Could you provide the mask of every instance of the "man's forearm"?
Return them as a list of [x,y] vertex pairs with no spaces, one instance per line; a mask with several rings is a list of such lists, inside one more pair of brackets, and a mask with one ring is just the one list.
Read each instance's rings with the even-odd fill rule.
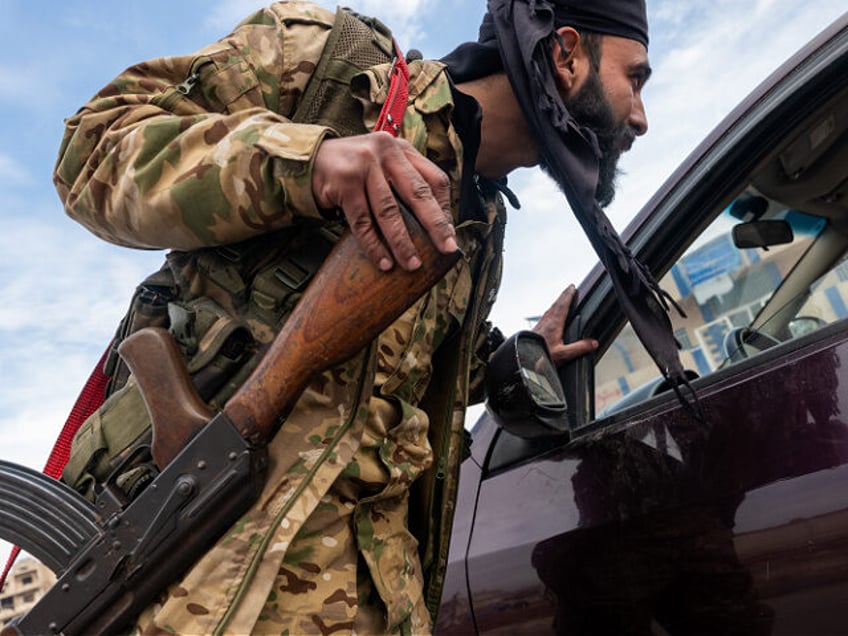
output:
[[302,57],[282,55],[288,32],[278,39],[269,39],[263,24],[244,24],[225,39],[188,56],[155,59],[130,68],[102,89],[68,121],[53,179],[68,214],[99,236],[112,242],[133,247],[188,249],[243,240],[287,225],[294,217],[319,215],[312,193],[310,171],[315,151],[327,132],[325,127],[293,123],[287,118],[311,76],[301,69],[314,68],[327,29],[319,24],[289,37],[315,40],[303,48]]

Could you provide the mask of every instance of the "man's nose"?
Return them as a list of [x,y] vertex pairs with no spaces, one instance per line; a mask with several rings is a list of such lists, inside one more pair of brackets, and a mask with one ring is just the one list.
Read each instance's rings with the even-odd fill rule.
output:
[[637,93],[633,99],[633,105],[628,122],[636,135],[641,136],[647,132],[648,128],[648,122],[643,102],[641,97],[641,93]]

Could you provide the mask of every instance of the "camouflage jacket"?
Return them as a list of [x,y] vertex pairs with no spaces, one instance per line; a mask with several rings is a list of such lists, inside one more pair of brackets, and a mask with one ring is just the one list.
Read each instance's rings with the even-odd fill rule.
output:
[[[265,491],[251,510],[177,583],[139,619],[142,632],[197,633],[319,633],[346,628],[364,632],[427,632],[439,603],[464,440],[464,412],[481,362],[475,355],[500,276],[500,241],[506,216],[498,196],[484,196],[487,221],[458,221],[463,147],[449,119],[454,102],[442,64],[421,61],[410,64],[409,100],[401,134],[450,175],[458,242],[466,255],[448,275],[379,337],[369,350],[322,374],[308,388],[270,446],[271,464]],[[170,248],[169,264],[178,292],[168,309],[171,320],[187,310],[197,323],[202,315],[213,316],[199,341],[184,347],[190,369],[202,371],[212,333],[246,330],[258,344],[272,339],[285,312],[280,307],[269,313],[258,270],[267,271],[285,256],[287,241],[276,241],[294,228],[324,226],[311,192],[311,158],[332,127],[292,121],[333,26],[333,14],[305,2],[280,2],[249,17],[226,38],[192,55],[154,60],[127,69],[68,120],[54,179],[68,214],[107,241],[139,248]],[[145,418],[132,380],[80,430],[74,452],[94,438],[109,437],[110,421]],[[356,83],[366,129],[372,127],[386,95],[386,65],[366,69]],[[206,257],[236,244],[256,257],[247,268],[215,270]]]

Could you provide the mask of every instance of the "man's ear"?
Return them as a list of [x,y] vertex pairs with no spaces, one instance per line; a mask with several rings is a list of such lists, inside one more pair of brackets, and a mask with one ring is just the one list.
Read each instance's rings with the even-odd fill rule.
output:
[[566,96],[579,89],[590,68],[588,56],[582,44],[579,33],[573,28],[568,26],[564,26],[557,29],[552,49],[552,59],[556,73],[558,86]]

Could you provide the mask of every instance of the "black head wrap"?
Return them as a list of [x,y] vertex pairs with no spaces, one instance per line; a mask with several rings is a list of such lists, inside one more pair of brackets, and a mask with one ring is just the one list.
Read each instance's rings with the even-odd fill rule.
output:
[[557,89],[551,54],[555,41],[555,29],[562,25],[635,39],[647,47],[648,37],[644,0],[586,0],[580,3],[543,0],[488,0],[488,11],[480,27],[479,42],[462,44],[444,59],[451,77],[458,83],[505,70],[535,138],[542,160],[566,196],[570,206],[611,278],[617,296],[636,333],[684,404],[690,405],[681,392],[681,387],[688,387],[668,315],[667,297],[648,270],[634,258],[595,199],[601,153],[595,133],[581,126],[568,112]]
[[[555,29],[567,25],[577,29],[629,38],[641,42],[647,49],[649,42],[645,0],[586,0],[582,2],[557,2],[547,3],[553,12]],[[490,5],[490,12],[486,13],[479,29],[478,42],[465,42],[442,60],[448,65],[451,76],[456,83],[479,78],[504,70],[500,55]]]

